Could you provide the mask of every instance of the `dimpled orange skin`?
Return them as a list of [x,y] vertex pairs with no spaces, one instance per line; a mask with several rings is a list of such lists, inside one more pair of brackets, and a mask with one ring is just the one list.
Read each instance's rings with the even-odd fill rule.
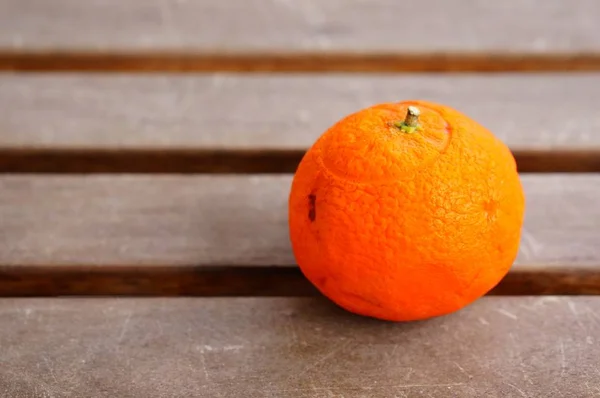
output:
[[[455,110],[443,105],[422,101],[377,104],[345,117],[325,132],[305,154],[294,176],[289,197],[289,229],[293,252],[303,273],[319,291],[338,305],[353,313],[390,321],[420,320],[454,312],[473,302],[493,288],[508,272],[517,255],[525,209],[525,199],[514,159],[507,146],[481,125]],[[392,123],[404,120],[409,104],[418,107],[421,112],[419,130],[413,133],[403,132]]]

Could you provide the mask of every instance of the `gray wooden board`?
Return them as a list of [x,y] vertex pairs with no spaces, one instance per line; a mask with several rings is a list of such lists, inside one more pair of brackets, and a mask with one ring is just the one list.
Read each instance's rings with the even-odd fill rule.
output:
[[0,48],[15,50],[86,51],[184,51],[200,53],[269,52],[433,53],[493,52],[498,53],[596,53],[600,51],[600,4],[594,0],[544,0],[530,1],[512,0],[500,2],[461,0],[450,2],[442,0],[423,0],[418,3],[390,0],[242,0],[158,0],[150,3],[142,0],[123,1],[117,0],[5,0],[0,3]]
[[[295,264],[289,241],[287,217],[287,203],[292,176],[101,176],[53,176],[5,175],[0,177],[0,264],[9,265],[73,265],[84,264],[125,265],[290,265]],[[600,209],[597,204],[600,193],[600,174],[529,174],[522,177],[527,203],[526,215],[520,252],[517,262],[518,266],[600,266]]]
[[594,397],[600,395],[600,298],[547,296],[512,298],[487,297],[456,313],[443,317],[415,323],[387,323],[346,313],[323,298],[247,299],[0,299],[0,343],[0,391],[3,396],[14,398],[47,397],[109,397],[132,398],[177,397],[320,398],[459,397],[538,398],[557,397]]
[[486,126],[513,149],[600,149],[600,113],[596,110],[600,99],[600,74],[589,74],[495,75],[438,75],[418,74],[407,76],[326,75],[246,76],[231,74],[141,76],[84,74],[0,76],[0,148],[80,148],[103,149],[128,148],[241,149],[303,149],[308,147],[333,123],[347,114],[380,102],[392,102],[416,98],[439,102],[457,108]]

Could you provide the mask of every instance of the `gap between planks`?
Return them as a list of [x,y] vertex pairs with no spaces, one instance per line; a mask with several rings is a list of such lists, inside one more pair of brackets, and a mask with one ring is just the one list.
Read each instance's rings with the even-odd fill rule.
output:
[[413,72],[462,73],[478,72],[483,73],[518,72],[581,72],[600,71],[600,54],[536,54],[532,53],[514,54],[459,54],[361,54],[347,53],[233,54],[229,55],[177,53],[147,53],[133,52],[129,53],[55,52],[13,52],[0,49],[0,71],[9,72],[109,72],[174,73],[189,72],[298,73],[346,72],[353,73]]
[[[191,266],[155,265],[147,267],[141,266],[56,266],[36,265],[0,266],[0,297],[93,296],[183,296],[221,297],[233,296],[264,297],[277,296],[314,296],[319,294],[304,276],[297,266]],[[600,272],[589,267],[560,267],[526,266],[522,265],[511,270],[505,277],[488,295],[600,295]]]
[[0,3],[0,69],[15,71],[156,71],[317,72],[345,71],[352,72],[476,71],[483,72],[514,71],[581,71],[600,70],[600,44],[597,26],[598,3],[593,0],[575,0],[570,2],[520,1],[489,2],[421,0],[418,5],[423,12],[416,12],[412,2],[381,0],[278,1],[270,0],[222,1],[199,0],[193,1],[163,0],[150,4],[143,0],[96,2],[83,2],[75,0],[29,1],[8,0]]
[[[224,174],[242,174],[265,173],[269,174],[294,173],[306,150],[282,149],[249,150],[203,149],[76,149],[34,149],[0,148],[0,173],[77,174],[101,174],[122,173],[141,174],[145,173],[164,174],[192,174],[201,173]],[[587,150],[513,150],[519,172],[524,173],[539,173],[562,172],[567,173],[600,172],[600,149]]]
[[0,75],[0,172],[10,173],[289,173],[295,170],[306,149],[329,127],[343,116],[369,105],[413,98],[448,104],[488,127],[512,149],[521,172],[579,172],[600,171],[600,141],[597,134],[599,123],[593,103],[600,101],[599,74],[495,75],[446,75],[426,74],[369,76],[337,74],[283,76],[263,75],[212,74],[192,76],[97,75],[84,73],[57,75]]

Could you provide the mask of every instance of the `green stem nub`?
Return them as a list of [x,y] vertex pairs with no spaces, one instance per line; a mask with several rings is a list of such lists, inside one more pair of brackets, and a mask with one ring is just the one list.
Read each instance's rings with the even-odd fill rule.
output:
[[407,112],[406,116],[404,121],[400,122],[395,122],[394,125],[406,133],[413,133],[420,128],[419,121],[420,111],[417,107],[413,106],[409,106]]

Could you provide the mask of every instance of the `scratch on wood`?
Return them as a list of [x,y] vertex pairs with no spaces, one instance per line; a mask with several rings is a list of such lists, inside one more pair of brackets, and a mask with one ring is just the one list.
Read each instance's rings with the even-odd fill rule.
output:
[[497,312],[510,318],[514,320],[517,320],[518,318],[516,315],[504,309],[500,308],[501,309],[496,309]]
[[575,320],[581,330],[585,331],[587,330],[583,324],[580,318],[580,314],[576,307],[575,303],[569,298],[567,297],[566,299],[568,308],[575,318]]
[[42,356],[42,357],[47,367],[52,378],[58,387],[59,383],[55,375],[51,364],[47,356],[45,355]]
[[129,311],[124,321],[119,335],[117,341],[117,345],[120,345],[123,340],[128,328],[133,311]]
[[208,370],[205,357],[205,350],[201,349],[203,350],[200,350],[200,357],[203,373],[205,377],[206,382],[210,382],[211,380]]
[[528,395],[523,391],[516,386],[512,384],[508,383],[505,383],[509,386],[521,394],[522,397],[528,398]]
[[313,363],[310,365],[306,367],[300,372],[295,377],[299,377],[305,374],[312,369],[313,369],[320,364],[323,363],[342,350],[348,345],[349,345],[350,341],[345,341],[347,342],[342,343],[318,359]]
[[160,319],[160,318],[157,317],[155,320],[156,326],[157,324],[157,329],[159,333],[160,336],[164,335],[164,331],[162,323]]
[[28,383],[27,384],[32,386],[35,392],[36,396],[40,393],[42,394],[44,398],[55,398],[55,394],[52,387],[60,388],[60,385],[52,386],[50,385],[40,377],[34,376],[32,375],[24,369],[20,369],[18,373],[10,369],[3,369],[1,370],[6,371],[13,380],[22,380]]
[[[511,351],[515,356],[517,360],[518,360],[520,365],[523,365],[523,359],[522,357],[519,349],[515,349]],[[511,341],[512,347],[518,347],[519,345],[513,333],[511,332],[509,332],[508,336]]]
[[[462,383],[446,383],[424,384],[410,384],[392,385],[360,386],[355,387],[347,386],[342,387],[334,386],[315,387],[313,384],[310,388],[285,388],[281,389],[265,390],[265,392],[275,392],[279,393],[288,392],[323,391],[337,391],[335,390],[353,391],[362,390],[371,391],[385,389],[402,389],[425,388],[437,388],[441,387],[450,388],[458,386],[463,386],[466,384],[461,382]],[[402,393],[400,390],[398,393]]]
[[568,297],[567,300],[567,304],[571,313],[575,316],[578,317],[578,315],[579,315],[575,305]]
[[[531,385],[534,385],[533,381],[531,379],[528,375],[525,369],[521,369],[522,373],[523,373],[523,377],[524,381]],[[524,364],[521,364],[522,368]]]
[[391,356],[394,357],[399,345],[398,344],[394,344],[394,346],[391,352]]
[[299,341],[298,336],[295,329],[293,320],[291,319],[290,318],[286,324],[286,328],[289,329],[291,337],[292,337],[292,342],[296,343]]
[[462,386],[466,383],[450,383],[428,384],[412,384],[398,385],[390,386],[388,387],[395,388],[400,388],[404,389],[415,388],[422,388],[443,387],[447,387]]
[[525,258],[525,259],[529,259],[538,255],[544,249],[544,245],[539,242],[534,236],[531,232],[524,228],[523,227],[522,234],[522,240],[521,251]]
[[552,296],[541,296],[535,300],[530,304],[526,303],[522,303],[518,306],[526,309],[529,311],[536,311],[541,307],[547,304],[552,303],[556,303],[562,301],[557,298],[558,297]]
[[453,361],[453,362],[459,369],[459,370],[469,378],[472,378],[473,376],[467,372],[466,371],[458,362]]
[[223,347],[224,352],[225,351],[238,351],[245,348],[245,346],[243,345],[227,345]]
[[564,377],[566,369],[566,361],[564,347],[564,343],[562,339],[560,339],[559,342],[559,347],[561,358],[561,377]]
[[591,386],[590,388],[589,382],[586,381],[585,383],[586,389],[587,387],[588,392],[592,392],[595,391],[600,393],[600,387],[596,386],[593,387],[593,391],[592,388]]

